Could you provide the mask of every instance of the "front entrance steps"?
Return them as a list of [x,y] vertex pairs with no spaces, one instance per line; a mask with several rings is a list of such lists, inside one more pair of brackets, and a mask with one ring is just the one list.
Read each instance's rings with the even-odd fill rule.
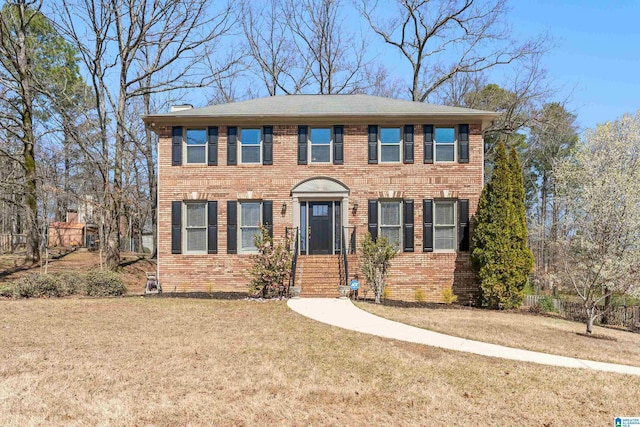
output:
[[301,287],[301,297],[339,297],[338,286],[340,281],[339,262],[339,255],[300,255],[297,260],[296,279],[296,284]]
[[[317,297],[330,298],[339,296],[338,287],[341,283],[341,273],[340,259],[339,255],[298,255],[296,274],[296,285],[301,286],[301,297]],[[359,272],[359,265],[357,256],[354,254],[348,256],[349,280],[353,279]]]

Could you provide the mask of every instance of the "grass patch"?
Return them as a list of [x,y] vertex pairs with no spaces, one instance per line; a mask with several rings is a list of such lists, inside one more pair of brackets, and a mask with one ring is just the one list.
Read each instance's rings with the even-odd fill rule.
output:
[[496,311],[480,309],[463,308],[454,310],[434,308],[413,308],[393,307],[368,303],[357,303],[360,308],[383,317],[431,330],[465,338],[518,348],[591,360],[640,366],[640,334],[594,326],[594,335],[608,339],[594,339],[580,334],[586,329],[584,324],[555,317],[533,315],[523,311]]
[[163,298],[128,298],[124,299],[74,299],[2,301],[0,308],[0,425],[218,425],[233,426],[278,425],[607,425],[618,414],[633,414],[640,396],[637,378],[618,374],[550,367],[489,358],[374,337],[327,326],[299,316],[280,301],[198,300]]

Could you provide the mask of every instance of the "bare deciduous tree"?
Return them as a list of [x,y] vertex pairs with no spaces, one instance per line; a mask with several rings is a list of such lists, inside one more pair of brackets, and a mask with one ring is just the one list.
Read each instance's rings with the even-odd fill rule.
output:
[[[139,96],[143,99],[145,112],[151,112],[151,95],[178,89],[204,87],[215,79],[216,75],[207,68],[207,62],[202,60],[214,54],[215,43],[223,38],[230,30],[230,4],[216,4],[214,10],[206,0],[102,0],[98,2],[89,0],[63,0],[62,16],[59,24],[67,36],[77,47],[90,74],[94,91],[102,149],[101,173],[103,180],[103,237],[101,241],[106,251],[106,259],[108,268],[117,268],[120,258],[120,229],[125,211],[123,205],[126,195],[124,166],[126,161],[133,165],[133,160],[125,157],[135,151],[129,149],[132,133],[125,125],[131,122],[129,104]],[[155,181],[153,153],[153,139],[148,132],[143,132],[144,142],[138,144],[147,160],[144,164],[149,178],[149,197],[155,202]]]
[[[538,55],[546,50],[547,39],[545,35],[519,44],[510,38],[510,29],[502,21],[507,13],[507,0],[399,0],[390,2],[397,5],[396,14],[390,17],[380,17],[378,1],[362,0],[358,8],[373,30],[377,34],[389,45],[397,49],[410,65],[411,75],[408,91],[413,101],[425,102],[444,84],[461,74],[477,74],[499,65],[509,64],[519,59]],[[385,12],[392,8],[387,2]]]

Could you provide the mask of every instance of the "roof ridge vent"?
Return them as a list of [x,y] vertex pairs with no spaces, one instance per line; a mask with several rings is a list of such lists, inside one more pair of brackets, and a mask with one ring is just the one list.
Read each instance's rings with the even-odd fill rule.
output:
[[193,105],[189,104],[183,104],[179,105],[172,105],[170,111],[172,112],[176,112],[193,109]]

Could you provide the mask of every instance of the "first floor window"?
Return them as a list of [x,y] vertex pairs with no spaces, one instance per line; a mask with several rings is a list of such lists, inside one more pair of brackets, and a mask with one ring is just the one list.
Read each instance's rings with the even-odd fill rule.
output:
[[207,162],[206,155],[207,133],[206,129],[186,129],[185,133],[186,147],[186,164],[203,164]]
[[396,243],[400,248],[402,227],[401,222],[401,201],[382,201],[379,203],[380,209],[380,235],[388,239],[392,243]]
[[186,215],[185,228],[185,233],[186,253],[204,253],[207,249],[207,229],[206,210],[207,204],[204,202],[190,202],[185,204]]
[[456,234],[455,207],[456,203],[453,201],[436,201],[434,204],[434,250],[456,250]]
[[453,162],[455,159],[455,140],[456,142],[455,128],[452,127],[448,128],[441,127],[435,129],[435,160],[441,162]]
[[387,128],[381,127],[379,136],[380,144],[380,156],[381,162],[400,162],[401,133],[400,128]]
[[329,163],[331,160],[331,128],[312,128],[310,132],[311,160],[312,163]]
[[254,236],[260,232],[261,218],[261,202],[240,202],[240,252],[256,252],[256,247],[254,241]]
[[241,160],[242,163],[261,163],[261,129],[241,129],[240,134]]

